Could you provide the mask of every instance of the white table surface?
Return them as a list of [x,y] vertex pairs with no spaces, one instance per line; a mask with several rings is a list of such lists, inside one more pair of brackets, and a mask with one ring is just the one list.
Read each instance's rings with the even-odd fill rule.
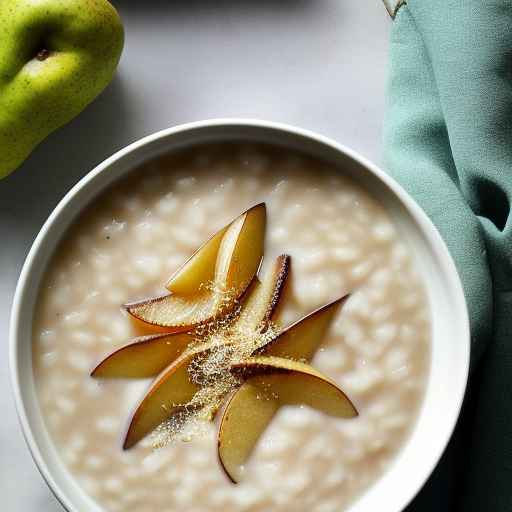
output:
[[0,182],[0,412],[0,510],[7,512],[56,512],[62,510],[37,472],[21,435],[11,395],[7,361],[8,351],[8,321],[14,289],[24,258],[41,225],[67,190],[93,167],[116,150],[141,137],[163,128],[190,121],[218,117],[254,117],[289,123],[320,132],[348,145],[375,161],[379,162],[387,55],[387,43],[390,21],[380,0],[116,0],[126,27],[126,43],[118,74],[111,85],[85,112],[64,128],[49,137],[14,175]]

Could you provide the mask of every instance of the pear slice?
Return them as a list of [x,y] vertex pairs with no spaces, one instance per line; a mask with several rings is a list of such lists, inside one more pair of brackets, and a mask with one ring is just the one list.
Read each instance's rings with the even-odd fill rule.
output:
[[307,405],[323,412],[328,415],[343,418],[351,418],[357,416],[357,410],[342,390],[338,387],[336,383],[308,364],[283,358],[270,356],[254,356],[234,364],[230,367],[232,372],[267,392],[267,395],[278,399],[281,405]]
[[137,337],[130,343],[114,351],[100,362],[91,373],[92,378],[149,378],[157,375],[181,355],[193,340],[191,335],[183,333],[176,334],[160,334]]
[[263,256],[264,242],[266,226],[266,208],[265,203],[260,203],[239,216],[228,228],[221,242],[216,262],[215,273],[215,284],[223,291],[234,294],[238,297],[250,284],[257,272]]
[[200,325],[213,320],[221,314],[225,314],[233,308],[256,274],[262,259],[263,252],[266,218],[265,204],[261,203],[248,210],[229,225],[220,243],[215,266],[214,290],[204,290],[197,294],[190,296],[171,294],[125,305],[126,310],[134,317],[148,324],[166,328],[170,332],[178,332],[189,331]]
[[[275,413],[280,408],[281,402],[272,396],[265,396],[257,382],[249,379],[238,390],[234,392],[224,412],[219,433],[219,441],[218,452],[221,463],[230,479],[235,482],[240,466],[246,462],[262,434],[273,418]],[[334,316],[348,299],[348,295],[320,308],[283,330],[280,335],[275,338],[257,352],[268,356],[289,357],[296,360],[310,361],[322,342]],[[224,427],[224,433],[222,433],[224,423],[230,418],[228,427]],[[262,401],[262,395],[267,399]]]
[[233,393],[223,411],[218,434],[218,455],[221,465],[229,479],[235,484],[239,480],[241,467],[246,463],[258,442],[262,434],[270,423],[281,405],[278,399],[271,396],[255,382],[250,379]]
[[217,311],[215,297],[210,293],[206,291],[198,295],[191,297],[185,297],[172,294],[152,298],[137,302],[125,304],[124,308],[137,320],[152,327],[163,328],[169,333],[184,332],[193,330],[196,327],[214,318]]
[[222,239],[228,228],[227,225],[216,233],[195,252],[180,269],[178,269],[165,285],[169,292],[176,294],[185,296],[192,295],[199,293],[206,284],[213,282],[215,275],[215,266]]
[[170,365],[161,372],[154,381],[138,406],[132,417],[123,445],[123,449],[129,449],[150,433],[163,422],[184,409],[194,397],[201,387],[191,379],[189,368],[196,357],[207,357],[211,351],[217,349],[221,350],[234,342],[221,343],[214,341],[187,350],[183,353]]
[[189,367],[194,358],[200,351],[192,350],[184,353],[161,373],[155,380],[133,414],[123,445],[123,449],[128,450],[163,422],[182,410],[200,389],[190,378]]
[[275,338],[266,345],[260,349],[260,353],[271,356],[285,357],[297,360],[301,360],[310,361],[322,342],[329,328],[334,316],[345,303],[350,295],[345,296],[330,303],[318,309],[286,328]]
[[358,415],[357,410],[341,389],[331,380],[307,364],[278,357],[258,356],[232,365],[232,371],[247,381],[231,398],[224,411],[218,434],[218,453],[221,464],[229,478],[236,483],[242,465],[246,462],[262,433],[280,406],[287,405],[306,405],[321,411],[328,415],[341,418],[352,418]]
[[289,272],[290,264],[290,256],[286,255],[280,255],[276,259],[272,266],[268,270],[261,281],[256,278],[247,292],[247,297],[243,304],[238,318],[234,327],[242,334],[246,333],[250,335],[255,333],[262,332],[267,328],[275,312]]

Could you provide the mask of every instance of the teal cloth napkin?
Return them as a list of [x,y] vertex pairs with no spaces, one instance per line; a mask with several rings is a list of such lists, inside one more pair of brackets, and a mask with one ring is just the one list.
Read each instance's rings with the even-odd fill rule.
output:
[[386,170],[402,184],[430,216],[446,242],[456,263],[465,290],[471,322],[472,353],[470,382],[462,414],[451,442],[435,472],[408,510],[413,511],[512,512],[512,219],[510,215],[510,201],[512,197],[512,0],[409,0],[398,11],[393,24],[390,46],[390,73],[388,87],[388,105],[384,133],[384,163]]

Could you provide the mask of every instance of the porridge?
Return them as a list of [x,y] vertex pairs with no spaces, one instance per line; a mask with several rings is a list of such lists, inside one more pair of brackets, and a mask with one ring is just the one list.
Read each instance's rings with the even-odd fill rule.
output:
[[[45,423],[63,463],[82,488],[107,512],[146,512],[182,510],[193,512],[284,511],[333,512],[345,509],[389,467],[414,425],[428,379],[430,342],[430,315],[427,300],[411,254],[383,209],[368,193],[329,165],[299,154],[260,145],[226,144],[191,149],[158,158],[146,164],[95,200],[64,238],[51,263],[40,292],[34,329],[33,362],[38,396]],[[264,202],[266,210],[264,257],[259,277],[271,274],[281,254],[291,255],[276,319],[265,332],[267,337],[321,307],[350,294],[345,302],[339,304],[310,366],[290,359],[286,371],[294,373],[295,385],[290,385],[293,405],[280,407],[271,416],[247,462],[239,466],[235,486],[225,460],[223,472],[217,452],[217,436],[221,440],[226,413],[221,410],[213,422],[197,421],[177,436],[167,423],[125,447],[137,416],[131,416],[153,381],[149,379],[91,378],[91,372],[106,356],[136,337],[161,330],[139,320],[146,313],[119,305],[164,293],[164,284],[206,240],[256,204]],[[307,399],[309,367],[327,377],[322,383],[343,391],[355,417],[336,417],[333,404],[319,406]],[[241,419],[237,429],[253,431],[261,417],[245,398],[246,412],[229,417]],[[259,263],[254,250],[246,250],[244,258]],[[148,351],[135,366],[149,365]],[[280,386],[280,369],[271,385]],[[226,250],[223,238],[218,251]]]

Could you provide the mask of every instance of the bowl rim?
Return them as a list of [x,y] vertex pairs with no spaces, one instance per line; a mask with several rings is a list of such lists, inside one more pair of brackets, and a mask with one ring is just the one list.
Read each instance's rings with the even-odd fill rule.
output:
[[[181,124],[158,131],[134,141],[105,159],[79,180],[62,198],[45,221],[30,248],[19,276],[12,304],[9,327],[9,370],[16,411],[23,435],[37,468],[53,494],[67,512],[74,512],[78,510],[53,477],[36,441],[28,417],[27,408],[22,396],[19,366],[20,358],[19,330],[23,319],[22,309],[24,292],[29,283],[37,254],[50,228],[79,192],[99,175],[119,160],[160,139],[187,131],[217,127],[253,127],[273,130],[308,139],[343,154],[363,167],[379,181],[386,185],[405,208],[423,233],[436,244],[435,251],[450,279],[449,285],[459,309],[458,313],[463,339],[458,341],[464,344],[464,360],[460,362],[463,380],[455,391],[454,400],[456,405],[449,420],[445,420],[446,426],[443,437],[431,452],[430,463],[417,487],[405,493],[400,506],[401,511],[412,501],[428,479],[437,465],[452,435],[459,417],[467,386],[470,364],[470,327],[467,306],[461,281],[452,258],[438,230],[420,207],[398,183],[375,164],[354,150],[343,145],[328,137],[310,130],[283,123],[252,118],[215,118]],[[101,187],[94,194],[100,194]]]

